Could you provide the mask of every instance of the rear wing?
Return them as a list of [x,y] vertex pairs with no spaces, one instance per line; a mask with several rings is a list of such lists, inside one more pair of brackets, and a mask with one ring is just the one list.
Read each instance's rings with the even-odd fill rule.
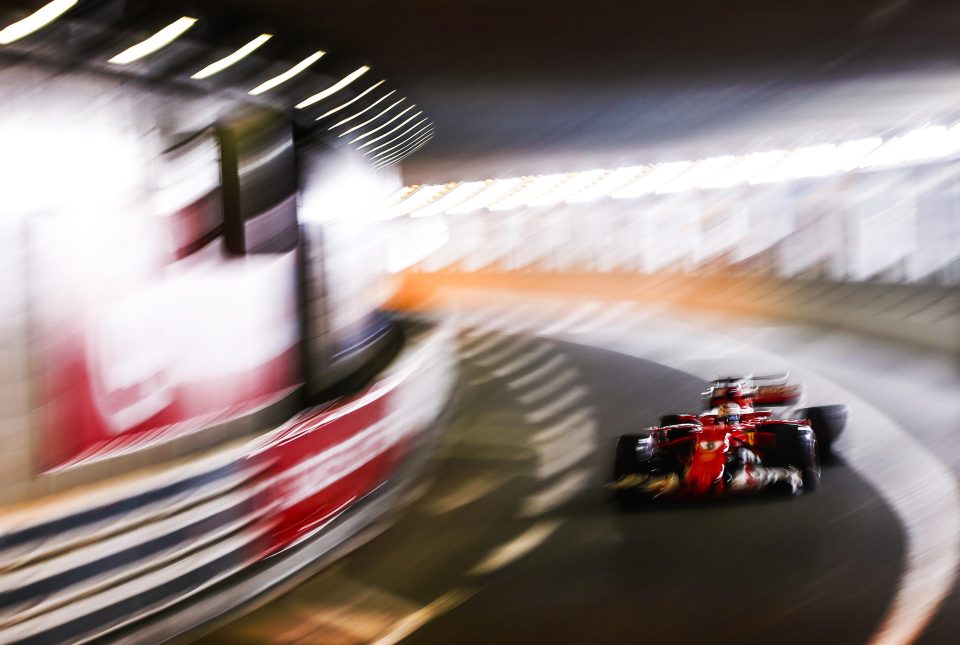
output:
[[726,401],[730,401],[755,405],[778,406],[789,406],[798,403],[803,393],[802,384],[787,384],[789,373],[780,374],[731,376],[719,378],[713,381],[709,390],[703,394],[708,403],[708,407],[715,407]]

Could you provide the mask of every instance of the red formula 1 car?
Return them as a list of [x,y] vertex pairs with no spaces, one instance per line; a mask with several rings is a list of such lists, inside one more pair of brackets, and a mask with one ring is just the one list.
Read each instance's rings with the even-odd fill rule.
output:
[[700,414],[674,414],[661,417],[660,425],[638,434],[623,435],[618,439],[613,482],[608,485],[618,498],[645,497],[703,498],[775,490],[796,494],[816,490],[820,478],[820,458],[830,456],[835,440],[845,426],[848,410],[842,405],[814,407],[798,411],[791,419],[777,419],[771,410],[754,407],[760,405],[792,406],[801,399],[802,386],[786,384],[786,376],[774,377],[732,377],[715,380],[704,396],[706,411]]

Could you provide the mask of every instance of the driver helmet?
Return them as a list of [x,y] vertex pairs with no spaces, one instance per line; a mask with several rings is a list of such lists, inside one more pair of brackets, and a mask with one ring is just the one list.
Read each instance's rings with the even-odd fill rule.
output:
[[720,405],[717,415],[717,421],[722,424],[735,424],[739,422],[741,417],[742,410],[738,403],[727,402]]

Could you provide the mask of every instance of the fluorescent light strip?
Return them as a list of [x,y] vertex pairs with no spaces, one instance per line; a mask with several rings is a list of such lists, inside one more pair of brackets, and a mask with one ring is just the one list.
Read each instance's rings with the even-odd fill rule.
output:
[[452,190],[428,205],[417,210],[415,215],[411,216],[424,217],[435,214],[439,214],[476,195],[486,186],[486,182],[480,181],[473,181],[471,182],[461,182]]
[[433,132],[427,132],[408,142],[400,149],[389,155],[377,160],[373,161],[373,165],[375,168],[387,163],[403,155],[411,148],[425,139],[429,139],[433,136]]
[[552,188],[559,186],[568,175],[566,174],[551,174],[549,175],[542,175],[535,177],[515,193],[507,198],[496,203],[490,206],[490,210],[510,210],[519,207],[529,205],[528,200],[532,197],[534,198],[539,197]]
[[356,113],[351,116],[344,119],[331,126],[328,130],[332,130],[335,128],[345,124],[354,119],[360,116],[371,109],[384,100],[396,92],[396,90],[392,90],[372,103],[367,107],[359,112]]
[[262,83],[248,92],[251,95],[259,95],[276,87],[301,73],[318,60],[324,56],[326,52],[320,50],[301,61],[283,73],[268,80]]
[[644,166],[621,167],[611,171],[592,185],[588,186],[582,191],[567,199],[567,203],[583,203],[600,199],[630,182],[646,171]]
[[726,169],[713,177],[702,181],[699,187],[702,189],[729,188],[749,181],[759,173],[763,172],[777,163],[786,155],[786,151],[776,150],[765,152],[749,154],[740,158]]
[[374,167],[378,167],[404,156],[408,153],[412,146],[417,146],[417,144],[429,139],[433,137],[433,132],[427,132],[407,144],[401,149],[394,153],[386,157],[379,159],[374,162]]
[[[385,114],[405,100],[405,98],[401,98],[371,118],[361,123],[346,130],[337,136],[341,137],[345,136],[371,123]],[[406,110],[412,109],[412,105]],[[352,139],[351,143],[353,143]]]
[[7,45],[28,35],[44,27],[54,21],[77,4],[78,0],[55,0],[40,8],[33,13],[16,22],[15,22],[0,30],[0,45]]
[[652,193],[667,182],[671,181],[687,170],[694,164],[690,161],[682,161],[678,162],[669,162],[655,165],[650,172],[644,174],[635,181],[609,195],[615,199],[632,198]]
[[396,147],[390,145],[405,138],[409,134],[418,128],[422,128],[416,134],[423,130],[432,127],[432,123],[422,127],[423,124],[428,122],[429,118],[425,118],[416,123],[406,130],[395,137],[365,152],[364,155],[368,155],[387,146],[392,146],[372,156],[376,157],[381,156]]
[[528,205],[533,206],[547,206],[561,203],[588,187],[605,175],[609,171],[601,169],[595,170],[576,172],[573,177],[529,202]]
[[204,79],[220,72],[245,58],[272,38],[272,34],[261,34],[234,52],[223,58],[205,67],[191,76],[192,79]]
[[110,59],[109,63],[121,65],[129,64],[145,57],[167,46],[193,26],[197,22],[197,18],[187,17],[181,17],[138,44],[132,46]]
[[[362,134],[351,140],[351,144],[363,139],[381,130],[395,121],[416,107],[416,105],[411,105],[392,117],[384,123],[369,131]],[[381,114],[371,120],[374,120],[383,114]],[[393,108],[392,107],[385,111],[385,112]],[[422,114],[421,110],[418,114]]]
[[[420,111],[411,116],[389,131],[373,139],[362,145],[358,146],[358,149],[361,149],[391,135],[392,134],[414,119],[415,119],[424,112]],[[363,137],[362,136],[350,142],[356,141]],[[404,113],[407,111],[405,109]],[[371,131],[371,134],[373,132],[375,131]],[[415,106],[411,106],[411,108],[413,107]],[[391,119],[391,121],[393,120],[395,119]],[[378,130],[381,128],[377,128]],[[365,136],[367,135],[362,135]]]
[[328,88],[309,97],[295,106],[298,109],[302,109],[314,104],[332,95],[347,86],[355,80],[370,70],[369,66],[364,65],[359,68]]
[[409,151],[399,156],[374,167],[379,169],[402,161],[416,152],[429,142],[432,138],[432,135],[430,135]]
[[685,191],[699,188],[702,183],[714,177],[734,164],[736,159],[733,155],[711,158],[695,162],[689,169],[684,171],[677,177],[656,188],[655,193],[660,194],[665,194]]
[[441,185],[423,185],[415,191],[409,194],[399,203],[390,209],[389,213],[393,216],[403,215],[418,209],[426,205],[444,192],[448,190],[447,184]]
[[448,209],[447,213],[454,214],[467,213],[481,208],[503,197],[518,187],[524,181],[522,177],[511,178],[492,180],[487,188],[479,193],[474,197],[453,208]]
[[352,104],[376,88],[383,84],[386,80],[381,80],[368,88],[353,98],[337,107],[330,110],[317,118],[318,121],[328,117],[345,108]]
[[[421,128],[409,136],[403,135],[403,141],[402,141],[379,153],[370,158],[371,162],[376,162],[379,158],[392,155],[410,142],[426,134],[430,134],[434,133],[434,129],[432,125],[428,125]],[[414,127],[425,122],[426,118],[413,126]],[[391,140],[396,142],[396,139]]]

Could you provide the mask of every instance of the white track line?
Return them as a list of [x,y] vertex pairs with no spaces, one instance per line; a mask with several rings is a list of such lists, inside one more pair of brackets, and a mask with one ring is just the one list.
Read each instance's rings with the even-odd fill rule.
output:
[[550,418],[555,416],[579,403],[590,395],[590,390],[584,386],[576,386],[571,388],[563,395],[559,397],[552,402],[524,415],[526,423],[541,423]]
[[572,328],[581,323],[600,309],[602,304],[598,302],[587,302],[577,308],[569,315],[561,319],[542,328],[538,333],[549,335]]
[[508,376],[520,370],[525,369],[537,361],[545,357],[554,347],[552,343],[542,343],[530,351],[522,355],[513,361],[493,371],[494,375],[501,378]]
[[545,513],[559,506],[575,495],[586,486],[590,476],[590,471],[584,468],[571,471],[555,483],[539,492],[529,496],[524,501],[519,514],[523,517],[534,517]]
[[455,588],[442,595],[432,602],[421,609],[410,614],[399,621],[391,628],[389,632],[373,641],[370,645],[395,645],[409,636],[433,619],[457,607],[474,595],[477,590]]
[[499,334],[491,334],[475,344],[464,348],[460,353],[461,358],[467,359],[471,359],[498,346],[503,343],[503,336]]
[[556,440],[583,427],[587,428],[591,432],[595,432],[597,427],[597,423],[594,418],[593,411],[590,406],[586,406],[571,413],[564,419],[553,425],[537,432],[533,437],[533,441],[539,443]]
[[579,376],[579,372],[575,368],[571,367],[560,373],[552,380],[544,383],[535,389],[525,394],[519,396],[518,399],[523,405],[532,405],[543,399],[555,394],[559,391],[575,382]]
[[431,504],[430,509],[433,514],[438,515],[447,513],[467,505],[483,497],[504,483],[504,478],[480,478],[469,481],[462,486],[445,495]]
[[549,538],[552,533],[563,523],[558,520],[540,521],[509,542],[496,548],[483,560],[468,571],[468,575],[484,575],[502,568],[523,557],[532,551]]
[[480,356],[476,358],[476,362],[483,367],[491,367],[513,356],[530,345],[539,341],[536,337],[528,336],[518,336],[503,343],[501,347],[485,356]]
[[538,450],[538,463],[536,473],[537,478],[542,480],[550,478],[568,469],[593,454],[597,447],[597,443],[593,433],[584,431],[577,437],[561,442],[543,443]]
[[552,372],[558,369],[567,362],[567,358],[562,354],[558,354],[531,372],[508,383],[508,387],[512,389],[520,389],[537,382],[541,380]]

